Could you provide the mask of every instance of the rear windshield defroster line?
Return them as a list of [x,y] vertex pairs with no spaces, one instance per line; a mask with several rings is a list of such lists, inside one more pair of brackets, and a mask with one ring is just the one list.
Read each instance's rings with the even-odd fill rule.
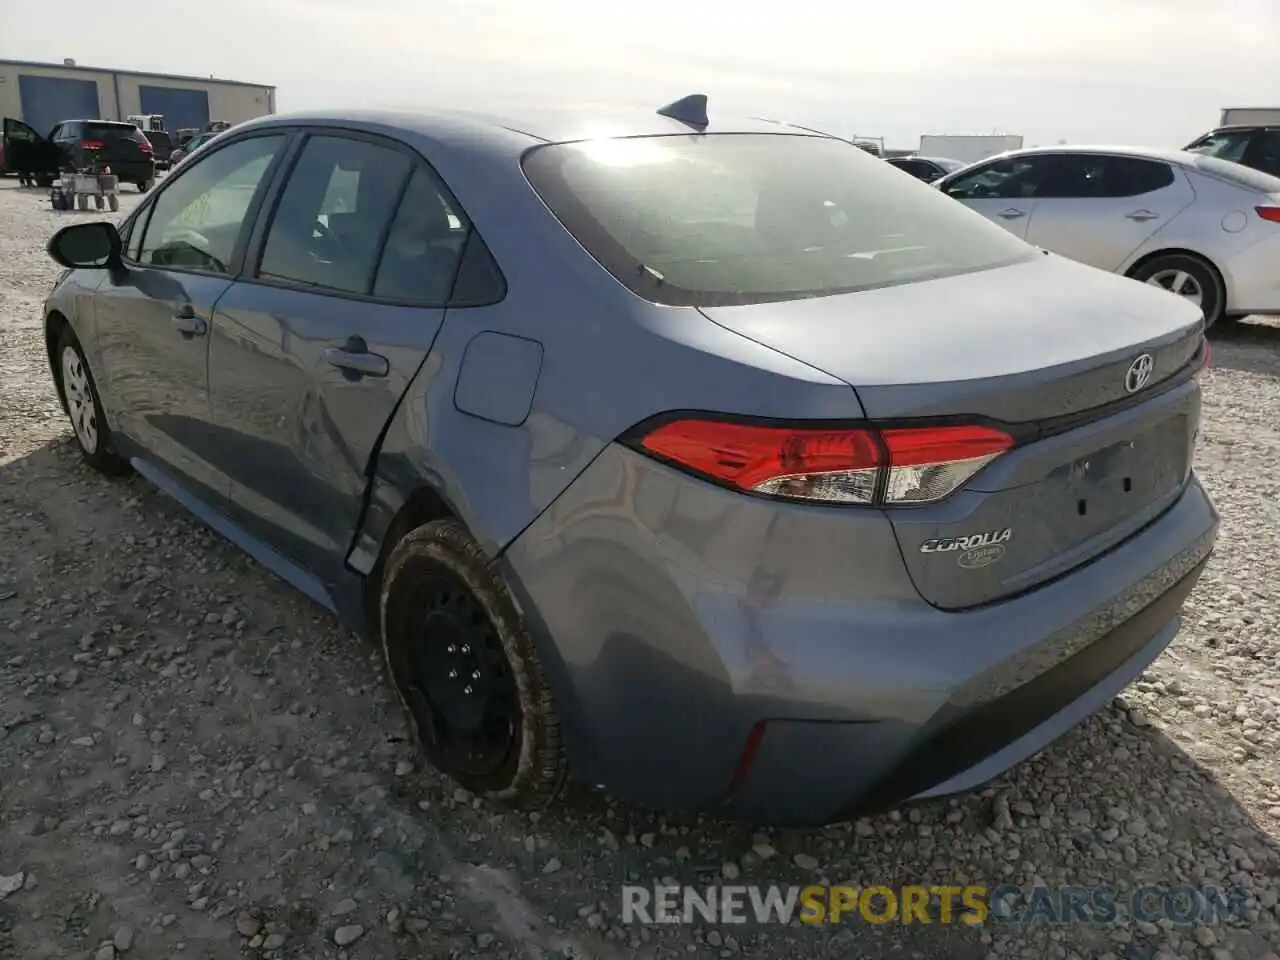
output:
[[810,134],[766,134],[661,135],[540,145],[526,152],[522,162],[527,180],[569,232],[624,286],[652,302],[671,305],[726,306],[818,297],[939,278],[1003,266],[1035,257],[1035,249],[956,201],[843,141]]

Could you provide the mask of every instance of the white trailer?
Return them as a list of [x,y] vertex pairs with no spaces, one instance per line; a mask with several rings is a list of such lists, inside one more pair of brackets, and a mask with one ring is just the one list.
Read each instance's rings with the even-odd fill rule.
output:
[[1219,126],[1240,125],[1259,125],[1280,124],[1280,107],[1230,107],[1222,108]]
[[1016,135],[921,135],[918,155],[952,159],[966,163],[973,163],[1009,150],[1020,149],[1023,145],[1023,137]]

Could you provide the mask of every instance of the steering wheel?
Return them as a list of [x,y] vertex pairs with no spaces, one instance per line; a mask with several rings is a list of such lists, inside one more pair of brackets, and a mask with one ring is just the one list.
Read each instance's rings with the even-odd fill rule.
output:
[[[344,246],[337,234],[322,221],[317,219],[314,225],[315,232],[319,234],[320,246],[329,248],[328,252],[330,261],[334,260],[334,255],[342,255],[345,251]],[[312,248],[312,256],[321,260],[320,250]]]

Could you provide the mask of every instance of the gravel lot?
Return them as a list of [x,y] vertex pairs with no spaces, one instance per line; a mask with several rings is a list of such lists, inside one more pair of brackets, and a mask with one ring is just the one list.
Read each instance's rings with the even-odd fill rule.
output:
[[[1185,631],[1149,673],[1104,714],[980,794],[818,831],[753,831],[710,821],[673,819],[583,795],[555,815],[517,815],[488,808],[424,770],[412,753],[374,651],[138,479],[110,482],[81,466],[46,370],[39,304],[58,271],[42,250],[55,226],[93,214],[53,213],[44,193],[2,180],[0,195],[0,957],[404,957],[447,958],[797,957],[1262,958],[1280,947],[1280,732],[1280,636],[1276,631],[1280,546],[1280,328],[1253,323],[1217,338],[1198,467],[1225,517],[1220,549],[1188,606]],[[622,926],[619,885],[668,878],[704,886],[723,877],[742,883],[1028,883],[1245,887],[1252,892],[1242,921],[1201,927],[1140,923],[1122,915],[1111,925],[960,926],[847,923],[838,927]]]

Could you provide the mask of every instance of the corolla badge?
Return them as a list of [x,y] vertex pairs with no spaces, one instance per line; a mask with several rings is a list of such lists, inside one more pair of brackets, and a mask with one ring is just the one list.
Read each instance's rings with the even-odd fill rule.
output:
[[964,569],[980,569],[991,565],[1003,558],[1006,552],[1006,543],[1012,538],[1012,527],[1003,529],[953,538],[939,538],[927,540],[921,544],[920,552],[925,554],[958,552],[957,564]]

